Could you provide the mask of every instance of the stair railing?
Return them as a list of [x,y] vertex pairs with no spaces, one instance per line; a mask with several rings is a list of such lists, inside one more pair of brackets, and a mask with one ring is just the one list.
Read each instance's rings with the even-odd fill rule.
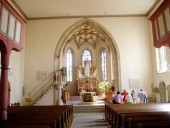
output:
[[38,84],[29,94],[28,92],[29,98],[28,99],[29,105],[33,105],[35,103],[37,103],[35,102],[39,100],[37,99],[39,99],[51,88],[54,84],[55,78],[56,80],[55,72],[50,73],[40,84]]

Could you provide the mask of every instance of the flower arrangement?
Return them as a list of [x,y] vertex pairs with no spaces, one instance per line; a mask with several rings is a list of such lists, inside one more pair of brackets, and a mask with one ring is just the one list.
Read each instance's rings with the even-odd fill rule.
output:
[[102,93],[105,93],[107,89],[109,86],[109,82],[103,81],[105,82],[101,82],[99,85],[99,89],[100,89]]

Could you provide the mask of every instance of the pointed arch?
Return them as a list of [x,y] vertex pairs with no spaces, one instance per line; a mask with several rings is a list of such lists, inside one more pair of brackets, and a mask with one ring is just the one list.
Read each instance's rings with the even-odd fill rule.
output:
[[60,57],[62,52],[60,52],[64,49],[67,42],[70,37],[71,34],[80,27],[86,24],[92,27],[97,31],[101,33],[105,38],[105,42],[107,43],[111,58],[110,58],[112,63],[111,70],[112,74],[111,75],[112,77],[110,78],[114,79],[116,88],[116,90],[120,90],[121,89],[120,84],[121,86],[120,73],[120,62],[119,51],[116,42],[113,37],[107,29],[100,24],[92,20],[88,19],[83,19],[79,21],[78,21],[69,27],[63,34],[59,40],[55,49],[54,56],[54,70],[57,70],[60,66]]

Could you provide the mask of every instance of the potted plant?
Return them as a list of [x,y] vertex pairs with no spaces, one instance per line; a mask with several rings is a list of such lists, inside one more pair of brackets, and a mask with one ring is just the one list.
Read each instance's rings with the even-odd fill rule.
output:
[[103,83],[102,81],[99,85],[99,88],[101,92],[101,93],[105,93],[107,89],[109,86],[109,82],[104,81]]

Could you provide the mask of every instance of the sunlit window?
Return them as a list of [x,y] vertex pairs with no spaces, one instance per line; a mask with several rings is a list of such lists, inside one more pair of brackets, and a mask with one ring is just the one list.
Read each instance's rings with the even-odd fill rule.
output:
[[107,76],[106,73],[107,75],[106,64],[106,57],[107,59],[106,51],[103,49],[101,53],[101,63],[102,77],[102,81],[106,81],[107,80]]
[[82,55],[82,65],[84,68],[84,61],[90,61],[90,66],[91,64],[91,59],[92,59],[90,51],[86,50],[85,49]]
[[73,80],[73,69],[72,71],[73,67],[73,55],[71,50],[69,49],[67,52],[67,80],[68,82],[72,82]]
[[167,59],[166,48],[167,47],[163,46],[159,48],[156,48],[156,55],[157,67],[157,71],[158,73],[162,73],[168,71],[168,66]]

